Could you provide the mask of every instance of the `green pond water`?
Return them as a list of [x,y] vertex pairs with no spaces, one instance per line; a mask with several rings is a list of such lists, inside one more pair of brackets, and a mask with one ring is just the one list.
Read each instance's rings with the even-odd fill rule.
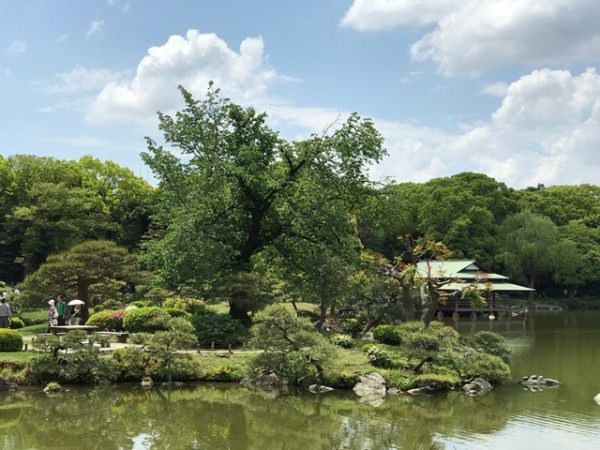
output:
[[525,391],[515,383],[504,386],[483,397],[471,398],[455,393],[425,397],[399,397],[390,399],[377,408],[359,403],[351,393],[337,392],[319,396],[309,394],[274,397],[268,394],[220,384],[192,386],[171,390],[144,390],[136,386],[124,385],[96,389],[74,388],[58,397],[49,397],[35,389],[0,395],[0,449],[364,449],[427,448],[476,449],[600,449],[600,407],[592,399],[600,390],[600,314],[595,312],[538,314],[525,320],[496,321],[463,319],[456,325],[459,331],[468,333],[476,329],[489,329],[505,334],[513,348],[513,373],[515,380],[523,375],[539,374],[561,380],[562,386],[540,392]]

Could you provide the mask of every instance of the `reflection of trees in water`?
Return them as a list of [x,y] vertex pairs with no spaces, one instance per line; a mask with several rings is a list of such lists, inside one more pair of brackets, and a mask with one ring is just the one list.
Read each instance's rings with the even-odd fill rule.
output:
[[10,425],[0,428],[0,446],[7,448],[73,448],[106,449],[131,448],[133,438],[145,434],[148,448],[157,449],[199,448],[204,449],[334,449],[421,447],[430,448],[436,436],[463,433],[489,433],[504,427],[512,409],[511,402],[496,402],[493,397],[468,398],[459,394],[430,398],[401,397],[390,399],[378,409],[358,403],[351,395],[333,394],[318,397],[294,395],[273,398],[265,393],[237,388],[207,387],[166,391],[145,391],[136,387],[117,387],[93,390],[78,389],[55,398],[35,393],[22,393],[8,397],[3,404],[14,418]]

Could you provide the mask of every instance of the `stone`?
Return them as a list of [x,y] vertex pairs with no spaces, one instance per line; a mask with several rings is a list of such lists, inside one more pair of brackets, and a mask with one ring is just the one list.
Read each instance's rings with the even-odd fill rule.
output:
[[481,395],[490,392],[494,387],[487,381],[481,378],[475,378],[463,385],[462,390],[469,395]]
[[55,394],[59,393],[63,391],[62,387],[57,383],[55,382],[49,382],[43,390],[46,394]]
[[359,382],[354,386],[353,390],[360,398],[361,402],[374,406],[379,406],[384,402],[386,394],[386,388],[385,381],[381,375],[377,372],[359,376]]
[[334,388],[322,385],[317,384],[313,384],[308,387],[309,392],[313,393],[314,394],[320,394],[330,392],[336,389],[334,389]]
[[389,396],[395,396],[403,394],[403,391],[399,389],[395,388],[389,388],[386,393]]
[[594,397],[594,401],[599,405],[600,405],[600,393],[598,394]]
[[414,388],[407,391],[407,394],[415,396],[429,393],[435,391],[436,389],[430,386],[423,386],[425,387]]
[[18,389],[18,385],[17,384],[4,379],[0,377],[0,391],[13,391]]
[[141,381],[141,386],[145,388],[150,388],[152,387],[154,383],[151,377],[143,377]]
[[523,377],[519,383],[525,388],[532,391],[538,391],[543,390],[550,387],[556,387],[560,385],[560,383],[558,380],[550,378],[546,378],[540,375],[532,375],[528,377]]

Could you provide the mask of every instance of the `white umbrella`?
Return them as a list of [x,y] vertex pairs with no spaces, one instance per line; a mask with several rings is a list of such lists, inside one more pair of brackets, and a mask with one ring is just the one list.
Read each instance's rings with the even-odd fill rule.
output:
[[77,299],[75,299],[68,302],[68,306],[83,305],[85,304],[85,302],[81,300]]

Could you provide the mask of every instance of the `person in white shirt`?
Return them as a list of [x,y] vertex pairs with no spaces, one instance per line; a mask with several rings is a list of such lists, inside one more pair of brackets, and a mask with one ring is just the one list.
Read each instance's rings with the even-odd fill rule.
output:
[[10,322],[11,312],[10,307],[6,300],[6,299],[3,295],[0,301],[0,328],[9,328],[10,326]]

